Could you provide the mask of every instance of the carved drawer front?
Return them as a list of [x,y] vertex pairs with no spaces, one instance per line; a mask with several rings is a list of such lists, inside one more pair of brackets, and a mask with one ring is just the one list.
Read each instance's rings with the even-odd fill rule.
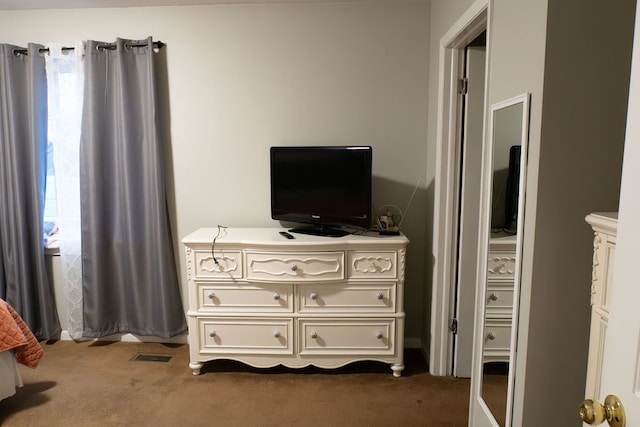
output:
[[344,252],[316,252],[282,253],[254,252],[246,251],[247,279],[258,281],[287,281],[291,282],[340,280],[344,280]]
[[484,341],[483,356],[486,361],[509,361],[509,354],[511,335],[511,319],[487,319],[484,331]]
[[217,285],[209,283],[198,283],[198,311],[203,312],[293,312],[293,285],[287,284],[266,284],[262,286],[254,286],[246,284],[238,285]]
[[369,320],[363,319],[306,319],[299,319],[298,338],[300,355],[390,355],[394,355],[395,327],[395,319],[373,319]]
[[512,286],[500,286],[489,282],[485,300],[486,306],[486,317],[496,317],[511,318],[513,310],[513,299],[514,295]]
[[495,279],[499,278],[506,279],[513,279],[515,270],[515,263],[516,259],[514,254],[509,252],[499,253],[501,252],[491,252],[488,261],[488,279]]
[[348,273],[350,278],[395,278],[397,274],[397,252],[393,251],[383,252],[348,251]]
[[384,283],[368,285],[354,285],[318,283],[320,284],[303,284],[298,286],[298,312],[304,313],[341,312],[345,313],[354,312],[395,312],[395,283]]
[[240,251],[214,251],[215,261],[211,251],[196,250],[193,255],[195,279],[206,279],[213,278],[230,279],[228,278],[238,279],[243,277],[242,258]]
[[199,318],[200,353],[271,354],[293,354],[293,347],[292,343],[293,319],[223,318]]

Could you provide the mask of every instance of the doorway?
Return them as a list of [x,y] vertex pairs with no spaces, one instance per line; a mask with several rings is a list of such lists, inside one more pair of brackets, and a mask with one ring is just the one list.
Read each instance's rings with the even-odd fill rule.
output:
[[[474,320],[475,284],[477,257],[477,223],[475,232],[467,227],[467,215],[473,216],[472,201],[468,196],[473,194],[473,190],[461,192],[462,182],[468,179],[472,183],[472,174],[477,173],[475,185],[479,185],[481,161],[470,158],[464,160],[462,139],[465,133],[463,129],[463,113],[465,106],[458,86],[466,68],[466,48],[484,39],[484,58],[488,57],[490,33],[488,29],[488,0],[476,0],[442,38],[440,44],[436,165],[436,178],[434,220],[434,269],[431,306],[429,368],[432,375],[470,376]],[[465,121],[478,120],[482,135],[480,141],[484,140],[484,100],[480,112],[467,114]],[[473,276],[471,296],[466,296],[464,288],[458,291],[458,277]],[[453,359],[456,353],[467,358],[467,372]],[[489,67],[485,64],[485,72],[482,99],[487,91],[487,78]],[[471,313],[468,321],[458,318],[463,313]],[[476,165],[478,172],[467,172],[470,165]],[[468,265],[470,270],[459,271],[460,264]],[[469,142],[468,146],[482,150],[482,142],[477,147]],[[480,195],[477,189],[475,196],[479,201]],[[467,349],[463,349],[463,343],[469,343]]]
[[453,347],[452,372],[455,377],[471,378],[475,301],[477,278],[478,240],[479,232],[479,216],[481,200],[482,164],[484,125],[486,44],[486,30],[459,52],[463,55],[461,75],[459,79],[458,90],[461,99],[460,118],[457,122],[460,136],[458,140],[460,157],[459,170],[457,245],[455,288],[455,303],[452,318]]

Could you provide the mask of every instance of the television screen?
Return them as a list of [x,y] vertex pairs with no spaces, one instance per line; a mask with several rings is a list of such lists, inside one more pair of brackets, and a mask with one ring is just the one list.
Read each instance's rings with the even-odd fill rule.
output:
[[271,147],[271,214],[273,219],[313,225],[308,228],[295,228],[290,231],[324,235],[341,235],[348,234],[339,227],[354,227],[368,229],[371,223],[372,148],[368,146],[324,146],[322,147]]
[[515,234],[517,230],[517,226],[519,186],[521,151],[521,145],[515,145],[510,147],[509,158],[509,165],[506,189],[505,203],[504,222],[504,231],[511,234]]

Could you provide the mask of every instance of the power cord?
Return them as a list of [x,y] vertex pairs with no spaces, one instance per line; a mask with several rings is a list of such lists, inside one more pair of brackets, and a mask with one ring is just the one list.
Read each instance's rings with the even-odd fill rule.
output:
[[216,235],[213,239],[211,246],[211,253],[213,260],[216,265],[220,265],[214,253],[216,240],[220,237],[221,229],[225,229],[225,230],[229,227],[223,226],[222,226],[218,224],[218,230]]

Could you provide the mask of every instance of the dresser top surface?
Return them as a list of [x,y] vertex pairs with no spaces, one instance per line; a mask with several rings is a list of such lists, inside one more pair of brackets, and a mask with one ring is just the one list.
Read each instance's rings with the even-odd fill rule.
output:
[[219,232],[218,227],[203,227],[184,237],[182,241],[184,245],[212,244],[214,237],[216,246],[224,246],[228,244],[280,246],[284,247],[311,246],[324,247],[358,245],[384,246],[388,245],[397,246],[405,246],[410,241],[403,234],[395,236],[381,235],[375,232],[371,232],[360,234],[352,234],[341,237],[331,237],[311,235],[296,233],[289,233],[295,237],[290,240],[280,234],[280,232],[289,230],[285,228],[221,228]]
[[585,219],[588,224],[590,224],[594,231],[601,232],[614,235],[617,233],[618,212],[598,212],[587,215]]

